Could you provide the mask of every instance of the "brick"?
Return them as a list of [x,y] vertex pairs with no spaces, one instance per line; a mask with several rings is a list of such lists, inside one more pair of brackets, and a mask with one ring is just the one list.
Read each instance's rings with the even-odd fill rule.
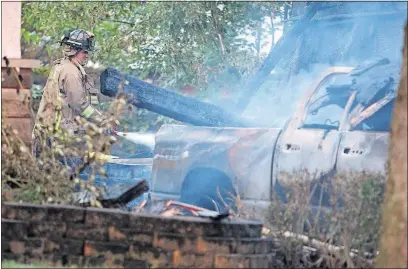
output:
[[270,266],[272,262],[273,256],[273,254],[265,254],[261,255],[254,255],[249,257],[250,263],[250,268],[271,268]]
[[183,256],[179,250],[175,250],[172,254],[171,265],[177,268],[178,267],[193,267],[195,256],[194,254],[184,254]]
[[98,256],[96,257],[84,257],[83,264],[81,264],[85,267],[98,268],[103,268],[106,260],[104,256]]
[[[108,253],[102,254],[96,256],[92,256],[86,257],[85,256],[81,257],[81,265],[85,267],[100,268],[123,268],[124,258],[124,254],[113,254],[109,252]],[[70,266],[71,265],[75,263],[69,262]]]
[[214,268],[248,268],[249,266],[249,258],[239,254],[231,254],[229,255],[219,255],[215,256],[214,263]]
[[237,249],[237,253],[244,254],[263,254],[272,252],[274,248],[274,240],[271,238],[244,238],[239,240]]
[[171,265],[174,266],[179,267],[181,264],[182,260],[181,256],[181,252],[178,250],[174,250],[176,251],[173,251],[171,258]]
[[27,253],[25,254],[26,262],[35,263],[40,263],[42,262],[44,258],[43,257],[43,253],[39,252],[34,252],[32,253]]
[[129,250],[129,246],[125,244],[101,242],[97,242],[86,240],[84,246],[84,256],[89,257],[89,256],[96,257],[100,255],[104,255],[109,252],[113,254],[126,254]]
[[2,252],[1,259],[3,261],[14,261],[20,263],[24,263],[25,261],[25,256],[23,255],[17,255],[12,253]]
[[147,260],[152,267],[158,267],[169,266],[171,258],[171,253],[159,248],[150,245],[146,243],[138,242],[134,242],[130,247],[129,251],[126,256],[127,259]]
[[104,267],[107,268],[114,268],[123,267],[123,265],[125,253],[121,254],[113,254],[109,252],[106,255],[105,253],[105,258]]
[[126,268],[149,268],[149,265],[147,261],[135,259],[130,259],[126,258],[123,263],[123,267]]
[[70,265],[79,266],[83,265],[84,261],[84,259],[85,257],[81,255],[68,255],[67,258],[67,264]]
[[181,235],[169,233],[155,233],[154,236],[153,242],[153,246],[156,247],[166,250],[179,250],[182,252],[193,252],[195,247],[195,239],[184,235]]
[[43,253],[44,245],[44,239],[40,238],[31,238],[24,240],[24,241],[26,252],[26,253],[40,255]]
[[83,223],[85,219],[85,210],[83,207],[64,205],[47,205],[48,211],[47,220],[49,221],[53,221],[64,222],[68,221],[71,223]]
[[13,240],[7,243],[9,244],[8,248],[10,249],[11,253],[18,255],[19,254],[24,254],[25,252],[25,246],[23,241],[19,241]]
[[108,229],[108,240],[113,242],[115,241],[128,242],[130,243],[135,241],[148,243],[152,245],[153,239],[153,233],[145,233],[137,231],[133,229],[116,227],[111,225]]
[[2,236],[4,235],[2,233],[1,242],[1,253],[4,253],[12,251],[10,249],[10,244],[9,246],[10,239],[8,239]]
[[163,217],[158,215],[136,214],[130,214],[129,226],[135,231],[151,233],[158,232],[164,232],[176,234],[195,234],[199,235],[203,234],[203,226],[199,224],[201,223],[196,221],[191,223],[185,219],[180,218],[168,217]]
[[235,238],[207,237],[198,237],[196,241],[195,248],[195,252],[198,253],[211,253],[226,254],[235,253],[237,250],[237,241]]
[[28,231],[27,235],[30,237],[62,237],[65,235],[66,231],[66,223],[64,222],[42,222],[34,221],[36,222],[31,222],[29,226],[28,227]]
[[129,224],[129,213],[120,212],[119,210],[113,210],[94,208],[87,208],[85,214],[85,227],[99,227],[103,226],[106,227],[110,225],[115,225],[113,226],[127,228]]
[[45,206],[21,203],[7,202],[2,204],[2,218],[18,220],[31,221],[41,221],[45,219],[47,214],[47,209]]
[[11,253],[16,254],[25,254],[29,253],[34,254],[41,254],[43,253],[44,243],[44,239],[34,238],[32,239],[25,239],[24,241],[20,240],[16,240],[6,241],[4,243],[9,246],[5,246],[5,248],[10,250]]
[[211,268],[213,264],[213,257],[212,255],[208,255],[192,254],[193,253],[188,254],[184,254],[179,251],[180,250],[175,250],[172,254],[171,262],[171,266],[177,268],[181,267],[182,268],[186,267],[199,268]]
[[58,268],[61,268],[67,264],[66,261],[66,256],[50,254],[44,254],[43,257],[43,261],[45,261],[51,265]]
[[2,237],[9,239],[22,239],[26,238],[28,229],[28,223],[24,221],[16,220],[2,219],[1,221],[2,225],[1,227]]
[[143,242],[151,244],[153,243],[153,234],[151,233],[137,233],[129,235],[128,236],[128,240],[130,241],[134,241]]
[[55,267],[63,267],[64,265],[62,263],[62,257],[61,255],[47,254],[43,254],[42,257],[43,261],[45,261],[49,264]]
[[247,221],[236,221],[225,220],[218,222],[211,221],[204,224],[204,236],[225,237],[259,237],[261,234],[261,230],[262,226],[260,223]]
[[70,239],[62,238],[49,238],[44,241],[44,253],[51,253],[59,255],[82,255],[84,250],[84,242],[81,240]]
[[132,229],[143,232],[166,232],[176,234],[190,234],[206,236],[225,237],[259,237],[261,234],[262,225],[260,222],[248,221],[238,221],[224,220],[215,222],[209,219],[184,216],[177,216],[167,217],[137,213],[130,214],[129,225]]
[[241,237],[260,237],[261,235],[262,228],[262,224],[260,223],[248,221],[236,221],[238,222],[233,222],[229,225],[228,226],[228,230],[229,228],[231,234],[229,235],[224,235],[222,236]]
[[204,255],[196,255],[193,266],[195,268],[211,268],[213,267],[213,263],[214,257],[212,254],[206,254]]
[[274,252],[278,249],[280,248],[279,244],[276,238],[270,237],[263,237],[262,239],[264,244],[267,246],[265,246],[266,250],[266,253],[270,253]]
[[88,239],[96,241],[107,241],[108,239],[108,232],[106,228],[102,227],[91,228],[87,227],[83,224],[74,223],[72,224],[69,223],[67,226],[66,234],[64,235],[68,238],[77,239]]
[[125,240],[127,236],[122,232],[118,230],[115,226],[110,226],[108,229],[108,235],[109,241],[121,241]]

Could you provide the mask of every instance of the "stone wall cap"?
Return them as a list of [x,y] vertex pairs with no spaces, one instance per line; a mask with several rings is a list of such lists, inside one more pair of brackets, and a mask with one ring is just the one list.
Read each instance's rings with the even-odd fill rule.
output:
[[46,209],[48,208],[65,210],[63,209],[69,209],[81,211],[92,212],[104,214],[114,214],[129,215],[131,219],[144,218],[179,221],[181,222],[202,223],[215,223],[233,225],[252,225],[261,226],[263,225],[262,221],[239,219],[224,219],[219,221],[215,221],[208,218],[189,216],[163,216],[158,214],[129,212],[118,210],[120,209],[106,208],[84,207],[62,204],[32,204],[28,203],[8,202],[3,202],[2,206],[18,207],[25,208],[42,208]]

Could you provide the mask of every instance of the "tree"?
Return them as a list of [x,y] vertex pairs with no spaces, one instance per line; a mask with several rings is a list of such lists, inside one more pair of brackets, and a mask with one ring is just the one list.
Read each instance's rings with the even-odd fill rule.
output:
[[[216,99],[227,90],[228,94],[238,90],[242,79],[251,75],[266,55],[261,55],[260,50],[269,37],[268,32],[260,27],[268,17],[280,18],[283,14],[283,3],[269,2],[262,3],[244,2],[149,2],[145,3],[129,2],[24,2],[22,18],[22,40],[23,58],[40,58],[46,67],[35,71],[46,76],[49,63],[61,56],[59,41],[64,32],[77,28],[82,28],[92,31],[96,36],[95,52],[91,56],[91,60],[97,61],[105,67],[111,66],[142,79],[151,79],[161,86],[178,90],[188,83],[198,89],[196,97]],[[133,109],[124,117],[123,124],[133,131],[157,130],[163,122],[171,122],[171,120],[142,109]],[[255,44],[247,39],[247,34],[257,38]],[[41,91],[36,95],[41,98]]]
[[[56,58],[58,47],[57,43],[64,32],[77,28],[84,28],[96,33],[96,50],[93,57],[105,65],[114,67],[135,74],[141,79],[154,78],[163,86],[178,88],[186,83],[192,84],[204,90],[208,87],[209,83],[228,68],[233,67],[244,75],[251,74],[255,67],[262,61],[263,57],[255,58],[257,46],[245,38],[246,33],[252,35],[260,40],[264,39],[268,31],[262,31],[260,26],[268,16],[281,16],[282,3],[220,2],[150,2],[146,3],[130,2],[97,2],[23,2],[23,25],[22,30],[23,48],[27,48],[31,44],[43,46],[51,58]],[[258,49],[262,44],[258,42]]]
[[407,104],[407,78],[408,69],[407,65],[408,49],[408,24],[405,27],[405,37],[403,53],[403,61],[400,82],[396,99],[391,126],[389,157],[389,175],[386,187],[386,191],[382,216],[382,235],[381,233],[379,256],[376,262],[376,268],[406,268],[408,264],[407,259],[407,199]]

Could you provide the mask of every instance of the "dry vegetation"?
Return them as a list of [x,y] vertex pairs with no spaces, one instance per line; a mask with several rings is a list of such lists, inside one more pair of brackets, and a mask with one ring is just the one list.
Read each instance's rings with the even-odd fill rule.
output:
[[[82,118],[77,117],[77,121],[87,134],[79,137],[69,130],[61,130],[61,132],[55,132],[51,129],[40,128],[36,129],[35,134],[38,139],[36,144],[37,156],[33,155],[32,151],[19,137],[17,131],[10,128],[6,121],[2,120],[2,166],[1,170],[2,180],[2,200],[20,201],[34,203],[59,203],[72,204],[74,188],[88,190],[93,194],[92,205],[100,206],[97,199],[102,193],[93,184],[96,175],[107,176],[102,166],[106,160],[103,156],[110,155],[110,146],[116,140],[108,131],[114,126],[119,124],[118,115],[125,103],[124,99],[120,98],[115,101],[104,115],[106,119],[102,125],[98,126]],[[76,177],[83,171],[88,171],[86,180],[80,180]]]
[[282,187],[286,193],[282,196],[273,191],[271,204],[265,215],[261,216],[245,207],[240,198],[236,197],[237,211],[232,212],[233,217],[250,219],[261,218],[265,224],[263,232],[265,236],[272,236],[276,238],[279,246],[275,268],[314,268],[318,267],[327,268],[369,268],[373,267],[378,248],[381,220],[381,207],[387,175],[368,173],[338,173],[319,181],[315,180],[317,174],[312,174],[307,171],[300,171],[290,174],[282,174]]

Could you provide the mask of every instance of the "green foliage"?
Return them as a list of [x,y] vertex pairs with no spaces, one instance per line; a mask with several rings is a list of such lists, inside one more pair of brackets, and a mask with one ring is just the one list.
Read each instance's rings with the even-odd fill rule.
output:
[[24,46],[45,44],[45,37],[51,38],[51,42],[45,47],[53,56],[59,53],[58,42],[65,31],[82,28],[92,31],[96,36],[96,50],[92,57],[103,64],[113,66],[125,71],[129,71],[143,79],[149,77],[157,79],[161,85],[176,88],[186,83],[190,83],[201,88],[206,88],[211,80],[226,67],[235,67],[240,73],[250,74],[262,59],[253,56],[258,48],[242,36],[248,33],[256,37],[264,37],[266,33],[260,27],[267,16],[280,16],[283,3],[221,2],[150,2],[142,4],[135,2],[23,2],[22,37]]
[[40,99],[43,93],[44,89],[45,88],[39,85],[33,84],[31,88],[32,98],[35,99]]
[[50,68],[48,67],[39,67],[41,68],[36,68],[32,70],[33,72],[33,74],[45,76],[48,76],[50,72]]

